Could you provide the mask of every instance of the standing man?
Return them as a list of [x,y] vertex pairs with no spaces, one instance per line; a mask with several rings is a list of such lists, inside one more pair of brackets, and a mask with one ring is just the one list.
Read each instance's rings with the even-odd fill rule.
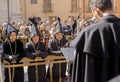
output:
[[[63,55],[60,49],[60,48],[65,47],[66,47],[66,43],[68,42],[63,35],[61,26],[60,22],[60,18],[57,18],[57,22],[56,29],[54,32],[54,38],[49,40],[48,49],[50,55],[62,56]],[[61,78],[64,79],[66,78],[66,73],[65,75],[66,71],[66,63],[60,63],[58,64],[53,64],[52,70],[53,74],[52,72],[53,76],[54,82],[59,82],[59,78],[60,80],[59,76],[59,74]],[[51,70],[48,70],[48,79],[50,78],[49,74],[50,76],[49,71]],[[61,75],[59,71],[61,70]],[[54,61],[56,61],[55,59]]]
[[[26,52],[26,56],[32,59],[35,59],[37,57],[42,57],[42,58],[46,57],[47,54],[45,44],[39,41],[39,36],[38,35],[34,35],[31,39],[32,39],[32,42],[28,42],[26,45],[26,50],[25,50]],[[45,65],[38,65],[36,66],[29,66],[28,69],[28,78],[29,82],[46,82],[46,78],[45,80],[46,74],[46,69]]]
[[[30,33],[31,41],[32,42],[28,42],[26,45],[26,50],[25,48],[26,55],[28,58],[35,59],[36,57],[40,57],[45,58],[47,55],[46,47],[44,43],[42,42],[40,42],[40,37],[36,30],[38,30],[34,23],[36,21],[34,20],[30,22],[32,22],[32,27],[31,28],[33,29],[31,35]],[[28,69],[28,78],[29,82],[46,82],[46,65],[37,65],[35,66],[29,66]],[[31,61],[30,63],[32,63]]]
[[76,55],[73,68],[72,82],[106,82],[112,78],[117,77],[115,76],[119,75],[120,69],[119,67],[120,63],[119,64],[120,56],[120,19],[113,14],[113,9],[111,0],[92,0],[91,3],[91,8],[96,16],[103,16],[100,22],[91,25],[82,30],[78,35],[71,43],[71,47],[76,47]]
[[[17,38],[17,34],[16,30],[13,29],[11,25],[8,26],[9,30],[7,30],[7,34],[8,38],[3,44],[3,58],[8,61],[11,65],[19,64],[21,62],[19,62],[24,56],[24,52],[23,43],[21,41],[16,39]],[[11,70],[11,76],[10,76],[9,75],[8,68],[5,68],[4,72],[5,76],[5,81],[3,82],[10,82],[10,79],[11,79],[11,82],[24,82],[24,72],[23,67],[12,67]],[[10,77],[12,78],[8,78]]]

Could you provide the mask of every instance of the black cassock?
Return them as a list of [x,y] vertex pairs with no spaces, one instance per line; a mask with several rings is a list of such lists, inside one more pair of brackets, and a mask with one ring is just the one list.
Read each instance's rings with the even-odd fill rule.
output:
[[[29,66],[28,69],[28,78],[29,82],[46,82],[46,66],[44,65],[39,65],[35,66]],[[35,44],[34,44],[31,42],[30,42],[26,44],[26,50],[25,48],[26,56],[32,59],[36,59],[34,58],[37,56],[32,54],[37,52],[35,51],[40,51],[43,53],[41,54],[37,55],[43,58],[44,58],[48,55],[47,54],[46,48],[44,43],[40,42],[39,42]],[[31,63],[33,63],[32,61]]]
[[[3,53],[3,58],[5,58],[9,55],[18,55],[18,58],[16,59],[16,63],[13,64],[19,64],[19,61],[25,56],[24,52],[23,43],[21,41],[17,40],[13,42],[13,43],[9,41],[4,42],[3,45],[3,51],[4,55]],[[11,68],[11,79],[13,79],[13,82],[24,82],[24,72],[23,67],[14,67],[16,68]],[[9,71],[8,73],[8,68],[5,68],[5,72],[4,70],[5,76],[5,81],[3,82],[9,82],[9,73],[8,75]],[[11,63],[11,65],[13,65],[10,60],[6,59],[7,61]],[[12,54],[13,51],[13,53],[16,52],[16,54]]]
[[119,69],[120,62],[119,64],[120,56],[119,58],[120,54],[120,19],[113,15],[109,15],[104,17],[103,17],[101,21],[100,22],[89,26],[82,30],[78,35],[71,43],[71,47],[76,47],[76,55],[74,63],[73,70],[72,81],[70,82],[106,82],[112,78],[117,76],[118,74],[119,76],[120,68]]
[[[50,40],[49,43],[48,48],[50,49],[48,51],[50,55],[52,55],[61,56],[63,54],[61,53],[54,53],[54,51],[60,51],[61,46],[62,47],[66,47],[67,46],[67,42],[68,42],[63,36],[63,38],[60,42],[55,39]],[[61,71],[61,78],[65,78],[66,77],[65,72],[66,74],[66,63],[62,63],[60,64],[54,64],[52,68],[53,79],[56,81],[59,81],[59,67],[61,64],[61,69],[60,67]],[[47,76],[48,80],[50,78],[49,74],[50,76],[49,72],[50,74],[50,69],[48,69]],[[54,61],[56,61],[55,59]]]

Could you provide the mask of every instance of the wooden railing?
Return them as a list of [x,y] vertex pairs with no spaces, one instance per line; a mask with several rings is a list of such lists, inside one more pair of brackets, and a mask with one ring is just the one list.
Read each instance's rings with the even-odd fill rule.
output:
[[[48,56],[45,59],[43,59],[41,57],[37,57],[33,60],[26,57],[24,58],[20,62],[24,62],[22,64],[14,64],[14,65],[11,65],[8,63],[9,62],[3,61],[3,65],[1,66],[1,70],[2,68],[8,68],[9,71],[9,74],[10,74],[10,68],[12,68],[12,67],[37,66],[37,65],[45,65],[48,64],[50,66],[50,81],[53,82],[53,77],[52,77],[52,66],[54,63],[59,63],[60,64],[60,63],[63,63],[67,61],[65,59],[64,56],[53,56],[53,55]],[[61,82],[62,79],[61,79],[61,74],[59,74],[59,82]],[[10,77],[9,78],[10,78],[10,81],[9,82],[11,82],[11,76],[9,75]],[[34,63],[29,63],[29,62],[34,62]],[[61,69],[58,70],[61,72]],[[2,79],[2,76],[1,77],[0,79]],[[55,60],[55,61],[54,60]],[[59,67],[60,68],[60,67]],[[1,74],[2,75],[2,74]],[[2,82],[2,81],[1,82]]]

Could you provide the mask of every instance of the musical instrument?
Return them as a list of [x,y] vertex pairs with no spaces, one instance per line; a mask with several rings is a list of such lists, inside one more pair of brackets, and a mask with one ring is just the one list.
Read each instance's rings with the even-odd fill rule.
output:
[[94,17],[91,18],[85,21],[81,24],[79,28],[81,29],[79,30],[81,30],[86,27],[88,26],[99,22],[99,20]]

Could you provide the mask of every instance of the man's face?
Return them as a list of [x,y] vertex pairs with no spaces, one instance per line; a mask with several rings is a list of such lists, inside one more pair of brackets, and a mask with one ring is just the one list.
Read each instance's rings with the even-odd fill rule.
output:
[[69,24],[72,26],[74,24],[74,20],[71,18],[69,18]]
[[36,35],[32,37],[33,44],[34,42],[36,44],[39,40],[39,36]]
[[62,33],[58,33],[55,35],[56,39],[60,41],[63,37]]
[[10,35],[10,41],[13,42],[15,41],[17,36],[16,33],[17,32],[12,32]]

